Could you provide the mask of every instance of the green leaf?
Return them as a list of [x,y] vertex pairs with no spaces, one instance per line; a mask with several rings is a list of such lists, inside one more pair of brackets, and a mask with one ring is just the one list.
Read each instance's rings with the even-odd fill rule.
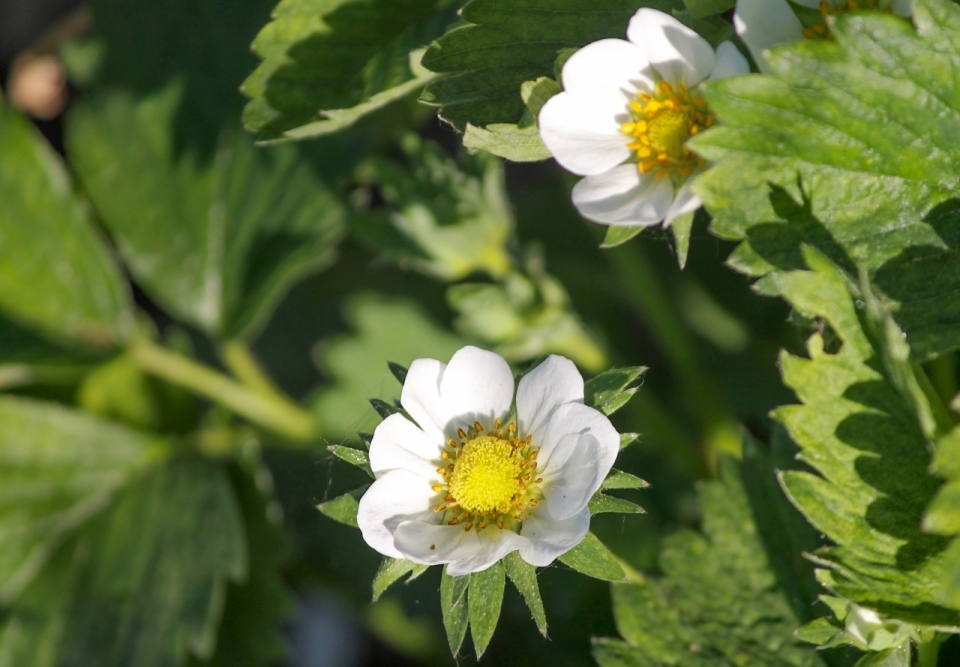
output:
[[911,667],[911,653],[910,642],[908,641],[896,648],[889,649],[876,653],[870,653],[857,662],[854,667]]
[[769,60],[774,76],[735,77],[708,83],[707,99],[724,124],[694,139],[692,147],[717,165],[697,179],[695,188],[714,217],[712,231],[724,238],[744,241],[728,260],[737,269],[756,277],[776,269],[803,269],[801,244],[810,244],[856,275],[853,265],[867,270],[881,297],[895,310],[916,358],[923,360],[960,346],[960,301],[955,297],[960,269],[956,175],[960,167],[960,157],[954,137],[960,136],[960,102],[952,77],[960,46],[953,37],[960,20],[960,8],[948,0],[919,0],[913,4],[914,30],[908,21],[880,14],[854,13],[837,17],[830,40],[808,40],[773,48]]
[[533,162],[549,159],[552,155],[540,138],[539,129],[535,126],[520,128],[516,124],[496,123],[481,127],[466,123],[462,144],[471,154],[482,150],[514,162]]
[[621,582],[625,580],[625,574],[615,557],[600,541],[594,534],[588,532],[585,538],[577,546],[560,556],[559,559],[562,563],[575,570],[590,577],[613,582]]
[[735,0],[683,0],[690,13],[691,18],[701,18],[721,13],[727,11],[735,6]]
[[254,667],[270,667],[284,661],[288,651],[282,631],[283,625],[295,610],[295,601],[282,576],[282,570],[291,555],[292,542],[283,529],[278,504],[258,488],[255,479],[264,472],[258,460],[240,465],[231,465],[227,469],[237,496],[244,522],[247,544],[249,571],[245,581],[228,584],[223,618],[219,629],[215,652],[210,660],[196,663],[213,667],[229,667],[239,665]]
[[866,284],[859,287],[862,314],[849,290],[852,284],[835,268],[828,266],[813,252],[806,258],[820,270],[772,273],[760,282],[764,293],[781,295],[805,317],[823,318],[841,344],[838,352],[826,352],[823,334],[814,333],[807,342],[809,360],[783,353],[779,362],[784,381],[795,392],[803,404],[781,407],[773,413],[801,449],[799,458],[817,472],[784,471],[780,479],[791,500],[820,532],[837,545],[817,550],[818,580],[832,592],[891,619],[918,625],[956,626],[960,621],[960,613],[942,607],[940,577],[947,540],[920,532],[921,519],[939,484],[926,472],[931,461],[922,423],[932,420],[906,382],[914,371],[907,360],[909,349],[890,318],[877,309]]
[[253,43],[254,52],[264,60],[244,83],[241,90],[252,100],[243,112],[246,128],[268,139],[281,137],[306,138],[341,129],[365,114],[417,90],[436,77],[420,66],[418,49],[442,34],[445,27],[456,18],[456,7],[442,0],[376,0],[369,2],[354,0],[282,0],[273,11],[273,21],[266,25]]
[[678,262],[680,269],[684,268],[687,261],[692,228],[696,212],[696,210],[682,215],[674,219],[671,224],[671,229],[675,239],[677,256]]
[[960,486],[960,427],[956,427],[941,437],[936,444],[933,471],[949,480],[939,490],[928,508],[923,520],[923,527],[925,531],[955,538],[945,553],[943,569],[941,576],[941,600],[950,606],[956,608],[960,607],[960,500],[958,490]]
[[612,469],[601,485],[601,489],[605,490],[614,489],[640,489],[650,487],[649,483],[631,474],[616,469]]
[[504,567],[499,561],[488,568],[470,575],[469,612],[469,621],[475,650],[478,659],[482,656],[494,634],[500,615],[505,585],[505,576]]
[[537,580],[536,567],[523,560],[517,551],[508,554],[502,561],[506,574],[523,597],[541,634],[547,638],[547,620]]
[[326,448],[338,458],[365,471],[372,479],[374,476],[369,463],[369,456],[367,452],[350,447],[339,445],[333,445]]
[[837,637],[837,635],[843,632],[843,627],[838,624],[836,620],[825,618],[818,618],[795,631],[795,636],[802,641],[819,646],[823,646],[828,644]]
[[[680,665],[687,667],[732,667],[739,665],[782,667],[823,667],[819,653],[792,636],[800,620],[787,597],[759,534],[746,485],[749,477],[757,473],[730,458],[721,458],[721,481],[708,482],[702,489],[703,535],[687,529],[666,538],[660,558],[661,578],[650,578],[639,584],[620,584],[612,586],[614,612],[618,630],[624,641],[594,640],[594,655],[602,667]],[[762,475],[775,481],[772,469],[766,468]]]
[[81,526],[108,505],[112,497],[136,476],[159,462],[168,453],[169,443],[55,404],[10,397],[0,397],[0,507],[0,541],[4,546],[0,551],[0,605],[8,603],[34,579],[60,545]]
[[640,514],[645,512],[642,507],[632,502],[616,497],[607,495],[598,491],[591,499],[589,503],[590,512],[593,515],[604,513]]
[[643,376],[647,369],[643,367],[630,367],[609,370],[593,378],[585,383],[584,392],[584,403],[601,411],[606,415],[613,414],[629,401],[638,389],[634,384],[642,381]]
[[603,241],[600,247],[604,249],[614,248],[627,242],[642,232],[646,228],[641,226],[628,227],[614,226],[610,225],[608,228]]
[[316,508],[324,515],[334,520],[349,526],[358,527],[357,517],[359,501],[370,485],[366,485],[326,502],[319,504]]
[[620,436],[620,448],[621,450],[632,444],[639,439],[640,435],[636,433],[622,433]]
[[191,152],[178,152],[172,127],[183,98],[176,84],[139,101],[122,92],[91,97],[72,109],[68,124],[67,140],[76,170],[138,283],[169,313],[221,339],[254,336],[292,284],[329,262],[343,231],[343,207],[294,147],[259,150],[239,131],[222,131],[215,155],[206,158]]
[[376,412],[367,407],[370,393],[378,389],[381,397],[391,399],[399,394],[399,386],[384,369],[388,359],[408,366],[414,359],[428,357],[447,360],[465,343],[459,337],[437,326],[415,302],[389,298],[372,294],[362,294],[351,297],[346,304],[345,319],[353,332],[323,343],[317,364],[332,383],[319,392],[312,407],[324,429],[324,437],[333,441],[354,437],[355,431],[372,432],[380,420]]
[[125,490],[111,509],[89,525],[77,540],[65,546],[55,564],[24,593],[24,602],[12,605],[6,630],[0,640],[0,653],[19,667],[53,667],[70,663],[103,667],[166,667],[182,663],[189,653],[207,659],[213,652],[229,580],[238,581],[248,575],[243,525],[231,487],[219,467],[198,459],[179,460],[147,476],[142,482]]
[[456,658],[464,640],[469,623],[468,600],[467,592],[470,583],[471,575],[455,577],[448,575],[446,566],[444,566],[441,578],[441,586],[440,590],[443,621],[451,654]]
[[103,240],[95,229],[88,210],[75,194],[62,162],[27,119],[3,104],[0,99],[0,201],[4,202],[0,208],[0,307],[6,316],[55,340],[92,347],[109,348],[123,343],[132,331],[132,311],[129,291]]
[[373,599],[375,603],[389,587],[409,575],[408,584],[427,570],[429,566],[417,564],[407,560],[386,558],[377,573],[372,583]]
[[667,0],[518,0],[473,0],[462,9],[461,16],[466,23],[450,30],[429,48],[422,62],[429,70],[449,76],[429,84],[421,98],[426,103],[439,105],[441,117],[462,130],[469,123],[480,128],[495,124],[518,124],[526,111],[520,88],[525,82],[552,76],[554,64],[561,50],[580,47],[606,37],[624,38],[628,21],[639,6],[651,6],[666,11],[680,7],[680,3]]

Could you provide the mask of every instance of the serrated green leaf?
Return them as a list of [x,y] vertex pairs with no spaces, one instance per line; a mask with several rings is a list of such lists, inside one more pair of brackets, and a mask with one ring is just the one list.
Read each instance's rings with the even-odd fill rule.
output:
[[[799,620],[777,575],[757,529],[746,484],[747,477],[760,474],[775,481],[772,468],[748,469],[741,463],[725,457],[721,461],[721,481],[708,482],[702,489],[703,535],[686,529],[667,538],[660,559],[661,578],[648,578],[645,583],[612,585],[615,620],[624,642],[600,640],[594,642],[594,655],[602,667],[680,665],[687,667],[732,667],[739,665],[782,667],[824,667],[817,651],[792,637]],[[750,458],[757,453],[744,447],[744,456]]]
[[333,445],[326,448],[338,458],[363,470],[372,478],[375,477],[370,467],[368,452],[341,445]]
[[545,637],[547,636],[547,620],[540,593],[537,578],[536,567],[528,563],[521,558],[519,552],[515,551],[508,554],[502,561],[506,574],[523,597],[541,634]]
[[612,369],[597,376],[586,382],[584,388],[584,403],[601,411],[606,415],[613,414],[627,403],[636,391],[638,387],[632,387],[633,383],[640,382],[647,369],[643,367],[631,367],[627,368]]
[[282,631],[284,624],[295,610],[295,599],[283,580],[281,571],[291,554],[291,540],[285,532],[278,517],[275,502],[256,487],[255,479],[260,463],[257,461],[242,465],[231,465],[227,469],[237,496],[244,522],[248,551],[249,573],[244,581],[228,584],[223,616],[219,629],[215,654],[207,661],[194,661],[193,666],[229,667],[243,664],[252,667],[270,667],[284,660],[288,650]]
[[437,77],[420,67],[417,50],[441,35],[445,27],[456,18],[455,8],[442,0],[375,0],[371,3],[352,0],[283,0],[273,11],[273,21],[266,25],[253,43],[254,52],[264,60],[244,83],[241,90],[251,99],[244,111],[244,124],[266,140],[288,135],[301,139],[341,129],[362,115],[413,92]]
[[684,268],[688,257],[692,228],[696,211],[692,211],[674,219],[671,224],[671,230],[674,236],[676,246],[677,258],[680,269]]
[[179,86],[173,85],[139,100],[123,92],[89,97],[71,110],[66,134],[74,165],[101,218],[116,240],[121,253],[140,285],[167,311],[219,338],[249,337],[259,330],[279,300],[296,281],[326,264],[344,232],[342,205],[295,148],[257,149],[239,130],[222,132],[215,155],[208,158],[192,153],[178,153],[172,126],[184,100]]
[[854,13],[836,17],[831,40],[808,40],[773,48],[769,60],[774,76],[737,77],[708,83],[707,100],[725,124],[693,140],[694,149],[717,165],[697,179],[695,188],[714,217],[712,230],[723,238],[745,240],[728,261],[737,269],[755,276],[776,270],[804,268],[800,244],[811,244],[849,270],[853,263],[869,272],[872,284],[895,310],[916,358],[924,360],[960,346],[960,302],[955,297],[960,261],[957,234],[956,176],[960,159],[953,137],[960,135],[960,103],[952,76],[960,46],[952,39],[960,9],[948,0],[919,0],[912,5],[915,31],[907,20],[876,14]]
[[627,242],[642,232],[646,228],[641,226],[631,227],[612,226],[611,224],[608,228],[603,241],[600,246],[603,250],[617,247]]
[[505,574],[504,567],[499,561],[488,568],[470,575],[469,608],[469,618],[472,637],[476,654],[478,659],[483,655],[493,635],[499,620],[505,586]]
[[449,576],[445,565],[441,577],[441,606],[444,626],[452,656],[456,657],[464,640],[469,623],[468,606],[468,588],[470,583],[471,575],[455,577]]
[[359,488],[326,502],[319,504],[316,508],[324,515],[334,520],[349,526],[358,527],[357,516],[360,499],[369,487],[369,484]]
[[[783,296],[803,314],[824,319],[842,344],[838,352],[825,352],[822,334],[815,333],[807,343],[810,360],[782,353],[780,364],[785,383],[796,392],[803,405],[785,406],[772,413],[802,450],[799,458],[817,472],[784,472],[780,479],[791,500],[813,525],[837,545],[816,551],[817,563],[828,570],[817,573],[820,581],[836,594],[888,617],[912,624],[953,626],[960,622],[960,614],[942,606],[940,578],[946,539],[920,533],[921,518],[939,485],[927,472],[930,457],[923,427],[923,408],[903,380],[914,372],[902,351],[890,350],[891,338],[905,345],[899,333],[888,335],[893,320],[868,306],[859,314],[849,281],[835,268],[821,266],[821,270],[774,273],[763,279],[768,289]],[[860,286],[864,301],[871,301],[866,285]]]
[[73,192],[68,174],[61,161],[27,119],[0,102],[0,154],[4,155],[0,169],[0,282],[0,307],[6,316],[55,340],[97,348],[111,348],[125,341],[132,331],[133,319],[129,290],[81,200]]
[[625,580],[625,575],[617,560],[602,542],[592,533],[588,532],[585,538],[575,547],[559,557],[560,562],[581,573],[594,578],[615,582],[621,582]]
[[474,153],[481,150],[514,162],[533,162],[549,159],[552,155],[542,141],[537,126],[520,127],[516,124],[494,123],[481,128],[467,122],[464,130],[463,145],[469,152]]
[[579,47],[606,37],[624,38],[628,21],[639,6],[652,6],[665,11],[680,7],[680,3],[669,0],[547,0],[474,0],[463,8],[461,15],[466,24],[453,28],[431,46],[423,58],[424,67],[449,76],[429,84],[421,98],[423,102],[440,105],[440,116],[462,129],[469,123],[477,127],[520,122],[526,110],[521,94],[521,87],[525,82],[552,76],[554,63],[560,50]]
[[410,575],[408,582],[414,580],[427,570],[429,566],[417,564],[407,560],[386,558],[377,573],[372,583],[373,599],[375,603],[385,591],[392,585]]
[[8,603],[34,579],[58,547],[81,526],[108,505],[112,497],[137,475],[159,463],[171,448],[168,442],[90,416],[55,404],[3,396],[0,400],[0,509],[0,541],[4,546],[0,551],[0,605]]
[[321,355],[316,361],[326,377],[331,378],[331,383],[319,393],[312,407],[324,429],[324,437],[333,441],[354,437],[357,431],[371,432],[380,421],[376,412],[365,406],[372,391],[379,387],[379,397],[392,399],[400,393],[399,387],[385,368],[388,359],[408,366],[415,359],[424,357],[448,359],[466,342],[439,326],[414,302],[364,293],[347,300],[344,316],[353,332],[323,343]]
[[67,664],[125,667],[132,664],[144,667],[166,667],[183,663],[189,653],[208,659],[213,652],[229,579],[236,582],[248,575],[243,525],[232,490],[219,467],[198,459],[178,460],[149,474],[140,484],[126,488],[112,508],[85,528],[78,540],[66,545],[48,576],[45,572],[24,594],[24,602],[11,607],[6,628],[0,640],[0,654],[19,667],[54,667]]
[[638,489],[650,487],[649,483],[631,474],[613,468],[601,485],[601,490],[618,489]]
[[591,499],[589,503],[589,508],[592,515],[607,513],[637,514],[646,513],[644,509],[635,503],[616,497],[607,495],[598,491]]

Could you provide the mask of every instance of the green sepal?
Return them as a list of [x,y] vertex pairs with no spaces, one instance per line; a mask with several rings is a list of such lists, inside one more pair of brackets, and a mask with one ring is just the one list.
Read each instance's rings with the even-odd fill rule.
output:
[[471,589],[469,595],[469,621],[476,655],[478,660],[482,656],[494,634],[501,610],[505,585],[505,576],[504,567],[499,561],[488,568],[470,575]]
[[429,566],[414,563],[405,559],[399,559],[385,558],[373,580],[372,587],[372,599],[375,603],[385,591],[392,585],[410,575],[406,583],[413,581],[425,572]]
[[629,227],[615,226],[611,225],[608,228],[603,241],[599,247],[603,249],[610,249],[624,244],[642,232],[646,228],[641,226]]
[[458,654],[464,640],[469,622],[468,609],[468,591],[471,575],[452,577],[447,572],[447,566],[444,566],[441,578],[441,607],[443,618],[443,622],[451,654],[455,659]]
[[638,505],[627,500],[604,494],[599,491],[592,498],[589,503],[589,507],[591,515],[606,513],[637,514],[645,513],[644,509]]
[[367,452],[347,446],[339,445],[331,445],[326,448],[339,459],[359,468],[368,474],[372,478],[376,478],[369,464],[369,456]]
[[542,636],[547,637],[547,620],[537,580],[536,567],[528,563],[521,558],[519,552],[515,551],[508,554],[502,561],[506,574],[524,599]]
[[622,582],[626,581],[625,575],[615,556],[600,541],[593,533],[588,532],[583,541],[575,547],[559,557],[560,562],[577,571],[593,578],[614,582]]
[[334,520],[349,526],[358,527],[357,518],[359,505],[359,501],[370,485],[366,485],[318,505],[317,508],[322,514]]
[[647,369],[646,367],[628,367],[608,370],[586,382],[584,388],[584,403],[589,406],[595,408],[608,416],[614,413],[626,404],[639,388],[633,384],[641,381]]

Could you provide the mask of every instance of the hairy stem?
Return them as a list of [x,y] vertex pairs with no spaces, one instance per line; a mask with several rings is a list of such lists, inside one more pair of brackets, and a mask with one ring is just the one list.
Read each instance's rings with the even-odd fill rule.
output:
[[303,443],[312,441],[317,436],[317,423],[311,414],[274,389],[271,395],[253,390],[210,368],[173,352],[141,337],[132,344],[130,350],[132,356],[143,370],[213,401],[256,424],[272,431],[292,442]]

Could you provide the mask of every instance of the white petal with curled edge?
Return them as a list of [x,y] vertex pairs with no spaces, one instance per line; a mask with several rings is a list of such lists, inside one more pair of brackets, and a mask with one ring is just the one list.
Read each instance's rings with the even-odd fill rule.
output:
[[[598,174],[620,164],[630,157],[631,152],[627,145],[629,140],[621,132],[617,113],[610,106],[606,97],[596,100],[575,97],[566,92],[553,96],[541,109],[538,120],[541,139],[558,163],[570,172],[580,175]],[[627,108],[624,100],[619,112],[624,115]]]
[[512,551],[528,545],[528,541],[515,533],[490,527],[478,533],[476,529],[466,531],[463,524],[452,526],[410,521],[399,525],[395,535],[394,546],[413,562],[430,565],[448,563],[448,575],[459,576],[486,569]]
[[584,538],[589,530],[590,522],[590,512],[588,507],[573,516],[563,520],[555,520],[543,507],[529,514],[522,524],[521,535],[529,540],[529,545],[520,549],[520,556],[529,564],[540,567],[548,566],[557,558],[579,544]]
[[523,377],[519,382],[516,400],[519,431],[521,435],[534,434],[541,430],[559,405],[574,402],[583,402],[584,394],[584,381],[574,363],[565,357],[552,355]]
[[406,521],[436,521],[432,505],[437,496],[428,481],[405,470],[395,470],[387,473],[375,481],[360,500],[357,519],[363,537],[367,544],[382,554],[394,558],[402,558],[403,554],[394,547],[394,533],[399,525]]
[[761,71],[769,72],[770,68],[764,52],[775,45],[803,39],[802,24],[788,4],[787,0],[737,0],[734,21],[735,30],[750,50]]
[[642,50],[653,67],[663,79],[673,85],[681,83],[690,88],[705,80],[713,69],[715,62],[715,53],[710,44],[694,31],[664,12],[647,8],[640,8],[630,21],[627,32],[627,38]]
[[626,113],[628,101],[634,100],[637,92],[650,92],[655,84],[649,62],[641,49],[629,41],[618,39],[603,39],[587,45],[572,55],[564,64],[562,78],[564,90],[575,98],[582,99],[608,98],[619,103],[615,113]]
[[598,223],[617,226],[652,226],[662,221],[668,211],[673,199],[672,185],[669,178],[658,179],[650,175],[640,174],[635,164],[625,164],[595,176],[588,176],[577,183],[572,192],[572,202],[583,217]]
[[735,45],[730,41],[724,41],[717,47],[716,56],[716,63],[710,75],[709,79],[720,79],[750,73],[750,68],[749,63],[745,57]]
[[440,392],[444,407],[451,420],[448,424],[448,432],[460,426],[465,428],[479,420],[487,429],[492,428],[494,419],[504,417],[512,405],[514,385],[513,375],[508,364],[500,355],[472,346],[466,346],[455,353],[444,372],[440,387]]
[[436,478],[436,460],[440,458],[442,442],[433,439],[401,414],[393,414],[386,418],[375,430],[369,452],[369,458],[371,469],[377,477],[391,470],[403,469],[426,479]]
[[542,475],[544,480],[542,487],[548,512],[553,519],[562,520],[574,515],[586,507],[594,494],[599,488],[609,469],[601,470],[601,462],[603,451],[597,439],[591,434],[570,434],[562,438],[550,457],[548,463],[543,469]]
[[679,190],[673,203],[665,218],[664,226],[669,226],[674,219],[684,214],[697,210],[702,204],[701,199],[693,193],[691,186],[693,182],[692,176]]
[[[546,470],[550,468],[551,459],[564,437],[573,434],[588,434],[595,438],[594,446],[598,448],[598,467],[603,478],[612,466],[619,452],[620,436],[608,418],[596,409],[579,403],[569,403],[558,408],[542,432],[535,434],[533,444],[540,446],[539,458],[541,469]],[[544,475],[545,485],[548,477]]]
[[406,376],[401,393],[401,405],[407,412],[430,437],[441,442],[445,441],[444,428],[449,419],[440,397],[440,383],[447,365],[437,360],[424,358],[413,361]]

